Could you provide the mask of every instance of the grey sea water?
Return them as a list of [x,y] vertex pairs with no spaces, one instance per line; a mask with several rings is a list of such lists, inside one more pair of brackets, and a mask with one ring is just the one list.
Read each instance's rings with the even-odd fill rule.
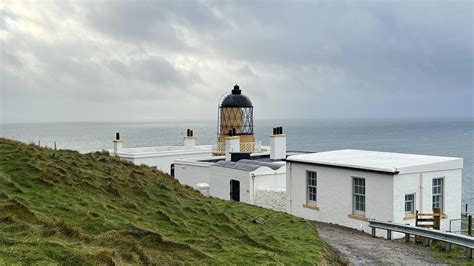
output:
[[[285,132],[288,136],[288,150],[294,150],[315,151],[315,152],[347,148],[432,155],[460,157],[464,158],[463,184],[462,199],[464,204],[469,204],[469,212],[474,212],[474,120],[464,121],[447,120],[439,121],[392,120],[255,120],[255,131],[258,139],[265,145],[269,145],[269,136],[274,126],[283,126]],[[126,147],[134,147],[164,145],[181,145],[182,137],[187,128],[192,128],[199,144],[209,144],[216,140],[217,128],[215,121],[201,121],[199,122],[168,122],[146,123],[48,123],[26,124],[0,124],[0,136],[20,140],[26,142],[40,142],[42,146],[52,147],[55,140],[58,148],[77,150],[83,152],[112,148],[112,141],[116,132],[120,132]]]

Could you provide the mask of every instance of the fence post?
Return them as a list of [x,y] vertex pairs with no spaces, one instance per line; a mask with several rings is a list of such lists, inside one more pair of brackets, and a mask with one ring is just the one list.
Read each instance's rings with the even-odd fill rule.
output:
[[433,213],[434,211],[433,216],[433,229],[440,230],[440,224],[441,212],[439,208],[434,208]]
[[372,237],[375,238],[376,236],[376,228],[374,227],[372,227]]
[[468,218],[468,235],[471,236],[472,236],[472,215],[469,215]]
[[418,226],[418,210],[416,210],[415,219],[415,226]]

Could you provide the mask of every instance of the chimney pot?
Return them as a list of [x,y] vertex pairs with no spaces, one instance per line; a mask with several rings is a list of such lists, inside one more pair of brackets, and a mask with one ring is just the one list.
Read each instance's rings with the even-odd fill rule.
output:
[[120,138],[120,136],[119,132],[117,132],[115,138],[115,140],[113,142],[113,146],[114,154],[117,155],[118,155],[119,152],[121,152],[123,146],[123,142]]
[[274,128],[274,133],[270,138],[270,159],[274,160],[278,160],[285,159],[286,157],[287,150],[286,139],[286,135],[283,134],[283,130],[281,126],[279,127]]

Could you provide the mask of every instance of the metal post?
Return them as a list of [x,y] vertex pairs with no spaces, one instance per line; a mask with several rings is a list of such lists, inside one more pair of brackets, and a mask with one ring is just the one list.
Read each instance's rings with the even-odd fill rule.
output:
[[471,259],[472,259],[472,248],[466,248],[466,258]]
[[391,230],[387,230],[387,240],[391,240],[391,235],[392,231]]
[[410,235],[411,234],[407,233],[405,235],[405,242],[409,242],[410,240]]
[[472,236],[472,215],[469,215],[468,218],[468,235],[471,236]]
[[376,236],[376,228],[374,227],[372,227],[372,237],[375,238]]
[[450,252],[451,250],[451,243],[445,242],[445,250],[446,252]]
[[468,210],[468,204],[465,204],[465,213],[467,216]]
[[430,239],[426,237],[424,237],[423,242],[423,246],[428,247],[430,244]]

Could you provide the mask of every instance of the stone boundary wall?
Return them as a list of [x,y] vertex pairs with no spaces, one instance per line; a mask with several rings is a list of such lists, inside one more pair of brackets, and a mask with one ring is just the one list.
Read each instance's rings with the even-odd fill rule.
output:
[[286,211],[286,190],[282,189],[257,189],[255,192],[255,205],[271,209],[278,211],[282,211],[282,212]]

